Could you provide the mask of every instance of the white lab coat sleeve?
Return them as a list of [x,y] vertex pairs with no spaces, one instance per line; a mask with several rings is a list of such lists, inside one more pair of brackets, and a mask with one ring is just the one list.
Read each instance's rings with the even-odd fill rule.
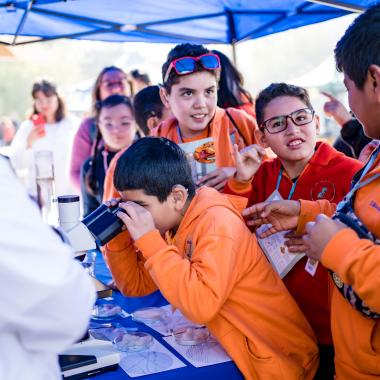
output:
[[33,151],[31,148],[27,148],[27,140],[30,133],[33,127],[33,123],[29,120],[25,120],[20,126],[17,132],[12,141],[10,151],[10,156],[13,167],[17,170],[22,169],[28,168],[29,163],[33,160]]
[[30,200],[23,187],[4,158],[0,157],[0,275],[2,288],[0,292],[0,330],[15,331],[24,347],[29,350],[38,350],[59,353],[80,337],[85,331],[95,297],[95,291],[91,279],[79,264],[74,259],[70,248],[62,243],[60,239],[47,224],[42,221],[38,207]]

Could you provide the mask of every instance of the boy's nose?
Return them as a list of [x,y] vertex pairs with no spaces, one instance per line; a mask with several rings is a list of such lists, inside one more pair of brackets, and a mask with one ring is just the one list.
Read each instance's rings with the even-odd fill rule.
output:
[[295,124],[289,116],[288,115],[286,122],[287,122],[287,126],[286,131],[288,133],[292,133],[299,130],[300,127]]
[[199,96],[195,98],[194,107],[197,108],[202,108],[206,106],[206,102],[204,97],[203,96]]

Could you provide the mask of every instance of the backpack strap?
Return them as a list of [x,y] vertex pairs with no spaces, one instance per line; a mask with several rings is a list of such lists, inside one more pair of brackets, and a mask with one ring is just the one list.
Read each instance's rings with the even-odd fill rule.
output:
[[242,138],[245,145],[246,146],[248,146],[247,142],[244,136],[241,132],[237,124],[230,113],[229,113],[226,108],[225,111],[227,115],[237,131],[240,137]]

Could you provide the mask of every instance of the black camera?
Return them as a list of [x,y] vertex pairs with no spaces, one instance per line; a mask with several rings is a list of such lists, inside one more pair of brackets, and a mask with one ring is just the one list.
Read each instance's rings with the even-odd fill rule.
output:
[[100,206],[90,214],[82,220],[83,225],[84,224],[94,237],[98,245],[103,246],[121,232],[124,224],[121,219],[117,217],[116,213],[119,211],[125,212],[124,210],[118,207],[118,205],[110,207],[108,207],[103,204]]

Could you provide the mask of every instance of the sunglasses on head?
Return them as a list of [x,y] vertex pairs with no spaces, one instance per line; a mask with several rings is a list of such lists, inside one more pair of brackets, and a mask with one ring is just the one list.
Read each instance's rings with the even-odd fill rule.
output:
[[184,75],[192,73],[196,70],[197,63],[198,61],[205,70],[216,70],[221,68],[220,59],[216,54],[211,53],[207,53],[196,57],[187,57],[189,56],[179,58],[172,61],[169,66],[164,77],[164,84],[168,79],[173,67],[177,75]]

